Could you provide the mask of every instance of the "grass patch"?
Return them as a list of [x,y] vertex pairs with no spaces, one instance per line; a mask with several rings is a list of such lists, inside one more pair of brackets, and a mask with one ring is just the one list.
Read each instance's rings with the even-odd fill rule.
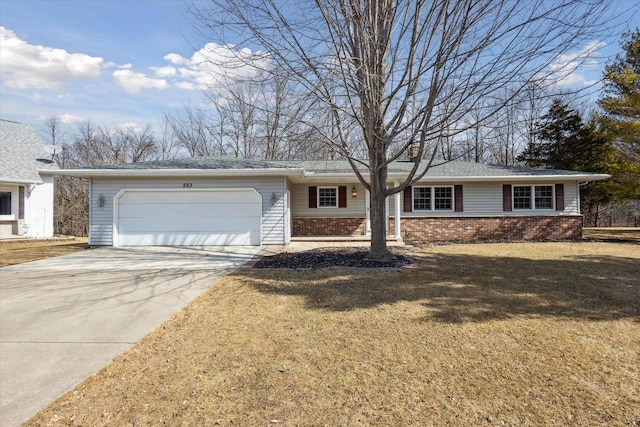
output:
[[243,269],[227,277],[109,365],[33,417],[26,425],[160,425],[183,426],[242,425],[406,425],[410,426],[553,425],[636,425],[640,424],[640,252],[635,244],[591,242],[587,243],[533,243],[438,246],[411,254],[419,262],[416,268],[380,271],[356,269],[301,271]]
[[619,241],[640,242],[640,227],[600,227],[596,228],[583,228],[583,238],[590,240],[609,241]]
[[0,267],[23,263],[58,256],[69,254],[87,249],[88,238],[85,237],[72,240],[45,240],[5,242],[0,243]]

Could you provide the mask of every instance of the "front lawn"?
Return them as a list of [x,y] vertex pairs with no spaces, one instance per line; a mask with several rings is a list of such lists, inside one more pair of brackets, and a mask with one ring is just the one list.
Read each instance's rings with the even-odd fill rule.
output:
[[80,237],[70,240],[35,240],[13,241],[6,241],[0,242],[0,267],[34,261],[57,256],[65,255],[84,250],[88,248],[88,238],[84,237]]
[[437,246],[413,253],[418,266],[386,270],[340,269],[301,271],[243,269],[226,278],[109,365],[31,419],[26,425],[166,425],[170,426],[367,425],[393,426],[570,425],[639,426],[640,420],[640,246],[633,243],[582,242],[578,243],[529,243]]

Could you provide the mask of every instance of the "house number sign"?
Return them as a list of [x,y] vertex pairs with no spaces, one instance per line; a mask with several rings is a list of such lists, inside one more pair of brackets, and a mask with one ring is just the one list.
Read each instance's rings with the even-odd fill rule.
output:
[[190,188],[194,185],[191,183],[183,183],[182,186],[182,188]]

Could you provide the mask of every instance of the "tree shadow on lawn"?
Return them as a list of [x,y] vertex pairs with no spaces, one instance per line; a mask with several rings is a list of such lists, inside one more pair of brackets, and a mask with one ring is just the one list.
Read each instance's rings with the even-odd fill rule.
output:
[[418,267],[398,270],[355,270],[281,271],[271,274],[246,277],[250,285],[263,293],[304,297],[306,305],[310,309],[334,311],[348,311],[407,301],[419,302],[426,310],[424,320],[451,323],[480,322],[517,317],[550,317],[599,321],[621,319],[640,320],[640,262],[635,258],[603,256],[586,256],[552,260],[539,260],[509,257],[492,257],[452,254],[427,254],[420,258]]

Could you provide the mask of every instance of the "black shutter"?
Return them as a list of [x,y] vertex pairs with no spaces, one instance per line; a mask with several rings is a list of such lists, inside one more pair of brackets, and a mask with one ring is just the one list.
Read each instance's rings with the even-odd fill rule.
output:
[[454,194],[455,192],[454,200],[454,204],[455,202],[454,208],[455,212],[462,212],[463,210],[463,186],[461,185],[455,185],[454,188]]
[[512,211],[512,196],[511,185],[507,184],[506,184],[504,185],[503,186],[503,211]]
[[338,189],[338,207],[341,208],[346,208],[347,206],[347,186],[339,186]]
[[308,207],[311,208],[317,208],[317,187],[315,186],[310,186],[309,189],[309,198]]
[[403,201],[404,205],[403,210],[405,212],[412,212],[412,188],[413,187],[409,186],[404,189],[403,194]]
[[555,205],[556,203],[555,210],[558,211],[564,211],[564,185],[562,184],[555,184]]

